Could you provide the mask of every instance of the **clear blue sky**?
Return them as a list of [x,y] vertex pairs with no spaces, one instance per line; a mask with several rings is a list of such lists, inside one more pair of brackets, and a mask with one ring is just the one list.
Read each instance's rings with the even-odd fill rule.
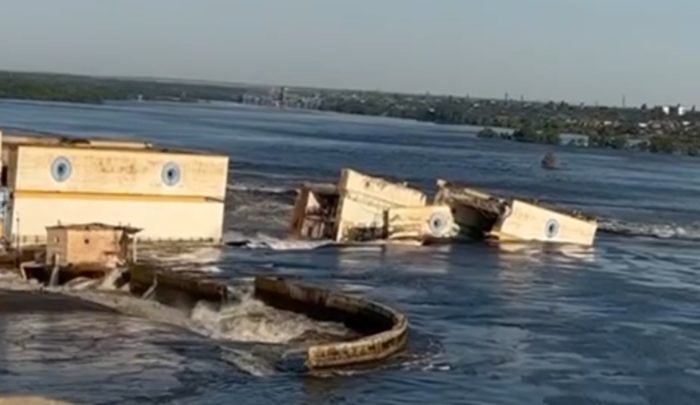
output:
[[0,69],[67,72],[106,75],[154,76],[262,83],[440,93],[494,97],[519,97],[619,104],[624,93],[629,104],[654,103],[700,103],[700,0],[275,0],[0,0]]

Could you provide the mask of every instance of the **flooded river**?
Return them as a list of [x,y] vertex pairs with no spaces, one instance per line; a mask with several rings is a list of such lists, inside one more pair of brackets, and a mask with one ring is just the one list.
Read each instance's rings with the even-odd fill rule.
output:
[[[192,266],[231,279],[232,283],[256,274],[290,275],[375,298],[401,310],[410,318],[410,355],[371,371],[322,376],[276,367],[267,354],[276,350],[250,345],[250,341],[279,343],[293,339],[306,330],[294,322],[276,322],[275,332],[242,319],[234,325],[237,345],[145,319],[85,308],[72,308],[72,312],[0,310],[0,393],[32,392],[83,403],[106,404],[153,403],[209,404],[213,403],[482,404],[697,404],[700,400],[700,281],[700,159],[566,148],[556,150],[564,169],[555,171],[542,170],[539,162],[549,147],[477,139],[471,129],[387,119],[216,104],[114,103],[96,106],[8,101],[0,101],[0,128],[14,127],[79,135],[134,136],[172,146],[210,149],[231,155],[225,237],[243,246],[168,254],[173,266]],[[460,181],[491,190],[518,194],[581,209],[602,218],[596,247],[562,249],[524,246],[499,249],[478,243],[427,247],[323,247],[284,239],[295,188],[303,180],[334,180],[343,166],[404,179],[432,193],[436,178]],[[247,311],[256,312],[254,303],[243,303]]]

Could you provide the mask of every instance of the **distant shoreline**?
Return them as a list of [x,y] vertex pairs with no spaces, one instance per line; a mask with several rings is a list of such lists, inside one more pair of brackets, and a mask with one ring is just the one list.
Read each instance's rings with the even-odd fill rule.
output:
[[[555,145],[562,144],[563,135],[578,137],[574,145],[580,147],[619,149],[681,155],[700,156],[700,112],[682,107],[656,107],[626,108],[578,106],[565,103],[475,99],[468,97],[417,95],[361,91],[210,84],[107,78],[53,74],[6,72],[0,72],[0,98],[22,101],[64,102],[97,105],[110,101],[140,101],[190,103],[227,102],[241,104],[340,113],[362,116],[383,117],[470,128],[481,134],[481,138],[514,140],[520,142]],[[490,128],[499,128],[496,135],[485,132]]]

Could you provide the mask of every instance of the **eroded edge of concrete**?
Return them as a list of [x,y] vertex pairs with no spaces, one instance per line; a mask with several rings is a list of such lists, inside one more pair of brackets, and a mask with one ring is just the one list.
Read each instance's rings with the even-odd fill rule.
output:
[[321,320],[330,320],[343,322],[350,328],[366,335],[354,341],[323,344],[310,346],[307,350],[305,364],[311,369],[348,366],[384,360],[405,348],[407,343],[408,321],[404,315],[385,305],[362,298],[353,297],[343,293],[286,279],[271,277],[256,277],[255,282],[255,295],[267,304],[281,309],[304,313],[308,316]]

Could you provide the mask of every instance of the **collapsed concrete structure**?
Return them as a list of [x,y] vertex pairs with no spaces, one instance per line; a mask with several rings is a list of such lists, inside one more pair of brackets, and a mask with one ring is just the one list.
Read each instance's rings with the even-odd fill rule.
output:
[[427,240],[448,238],[452,236],[453,226],[449,212],[449,207],[429,205],[427,195],[405,183],[393,182],[377,177],[371,176],[349,169],[343,169],[338,184],[305,184],[300,190],[296,200],[291,225],[291,232],[298,237],[316,239],[329,239],[339,242],[351,242],[383,240],[423,242]]
[[593,245],[597,226],[596,220],[578,212],[549,207],[522,199],[498,197],[476,190],[439,180],[437,193],[431,203],[424,193],[403,183],[366,175],[350,169],[343,169],[337,185],[305,185],[301,188],[296,201],[291,226],[292,233],[298,237],[316,239],[330,239],[341,243],[371,241],[406,242],[422,243],[470,238],[484,238],[502,242],[529,241],[569,244]]
[[436,203],[449,205],[452,209],[452,217],[459,230],[460,235],[485,238],[501,242],[540,242],[584,245],[588,246],[593,245],[598,224],[595,219],[577,211],[545,206],[540,203],[517,198],[506,198],[492,195],[470,188],[452,184],[438,179],[438,191],[435,198]]

